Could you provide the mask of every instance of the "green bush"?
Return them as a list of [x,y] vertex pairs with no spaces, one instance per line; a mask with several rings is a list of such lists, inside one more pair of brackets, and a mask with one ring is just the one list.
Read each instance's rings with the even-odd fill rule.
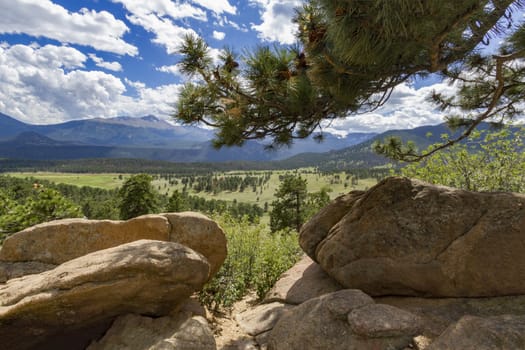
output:
[[211,310],[217,311],[221,307],[229,307],[236,301],[240,299],[251,290],[255,290],[261,299],[273,285],[279,276],[296,263],[301,255],[296,233],[285,231],[270,233],[269,229],[263,225],[255,225],[250,223],[247,217],[239,220],[226,215],[215,218],[224,230],[228,241],[228,255],[223,265],[214,278],[208,282],[199,295],[201,302]]
[[455,145],[433,155],[419,163],[411,164],[400,170],[402,175],[417,178],[432,183],[455,187],[473,191],[500,191],[525,192],[525,145],[523,137],[525,131],[525,127],[513,127],[512,129],[506,128],[499,130],[486,130],[479,132],[474,132],[465,143]]

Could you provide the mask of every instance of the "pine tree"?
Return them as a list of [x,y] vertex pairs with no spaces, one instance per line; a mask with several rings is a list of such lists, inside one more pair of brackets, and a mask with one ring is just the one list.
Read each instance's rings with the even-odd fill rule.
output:
[[[372,111],[385,103],[395,87],[416,77],[437,74],[460,84],[459,94],[451,98],[434,94],[433,99],[441,109],[460,110],[460,114],[449,116],[448,121],[452,127],[463,126],[463,133],[457,138],[437,147],[432,153],[466,138],[483,121],[501,122],[511,119],[522,111],[517,103],[523,99],[525,82],[523,63],[525,52],[525,26],[514,21],[513,14],[525,4],[522,0],[309,0],[297,13],[298,44],[291,47],[260,47],[239,57],[232,49],[223,49],[219,66],[213,63],[208,47],[202,39],[188,36],[178,52],[184,56],[179,66],[183,72],[195,78],[184,86],[179,98],[175,118],[184,123],[202,123],[218,128],[215,146],[242,145],[246,140],[272,138],[272,146],[289,145],[294,139],[307,137],[320,128],[322,122],[345,117],[352,114]],[[412,147],[393,140],[375,146],[377,151],[396,159],[412,161],[428,155],[419,153]],[[486,44],[497,37],[506,41],[497,55],[482,56],[476,48],[481,44]]]
[[270,227],[273,232],[280,230],[289,228],[294,229],[298,232],[307,218],[306,206],[307,194],[307,181],[299,176],[287,175],[283,179],[278,189],[275,194],[276,200],[272,202],[272,210],[270,214]]
[[157,209],[157,197],[158,195],[151,183],[153,179],[150,175],[144,174],[139,174],[132,176],[126,180],[118,192],[120,200],[119,208],[120,212],[120,218],[125,220],[142,215],[152,213]]

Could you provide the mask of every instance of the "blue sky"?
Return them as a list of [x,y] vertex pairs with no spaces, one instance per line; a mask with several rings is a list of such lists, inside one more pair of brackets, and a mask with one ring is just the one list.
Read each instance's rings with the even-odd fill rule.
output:
[[[169,121],[179,89],[185,78],[179,74],[176,65],[178,58],[175,51],[185,33],[196,33],[208,42],[214,54],[227,45],[239,52],[263,44],[291,44],[294,40],[294,26],[291,20],[296,6],[301,6],[301,0],[32,0],[0,0],[0,112],[32,124],[47,124],[94,117],[106,118],[125,115],[137,117],[152,114]],[[336,121],[326,126],[325,130],[339,135],[359,131],[381,131],[394,128],[407,128],[442,122],[442,117],[426,99],[432,89],[451,90],[446,84],[435,83],[422,87],[405,84],[396,88],[388,104],[376,112]]]

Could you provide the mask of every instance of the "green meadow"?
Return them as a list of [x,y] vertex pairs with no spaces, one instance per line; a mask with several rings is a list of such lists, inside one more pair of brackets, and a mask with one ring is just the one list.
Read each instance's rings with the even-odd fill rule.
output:
[[[262,205],[266,203],[270,204],[275,199],[274,195],[280,184],[280,176],[290,174],[299,175],[307,180],[308,192],[317,192],[324,188],[329,192],[330,197],[334,198],[355,189],[363,190],[371,187],[376,183],[376,179],[368,178],[351,181],[352,175],[343,172],[324,174],[315,172],[310,167],[291,171],[234,171],[213,173],[212,175],[217,177],[240,176],[262,176],[266,173],[271,173],[270,179],[261,186],[256,186],[256,188],[248,187],[242,191],[222,191],[215,194],[203,191],[198,192],[191,188],[187,188],[188,193],[208,199],[216,199]],[[131,174],[101,174],[79,173],[31,172],[14,172],[6,174],[14,177],[27,178],[31,177],[37,180],[43,180],[77,186],[87,186],[108,189],[114,189],[120,187]],[[153,187],[161,194],[170,194],[175,190],[182,191],[184,186],[182,182],[185,176],[172,175],[171,182],[158,175],[154,175]]]

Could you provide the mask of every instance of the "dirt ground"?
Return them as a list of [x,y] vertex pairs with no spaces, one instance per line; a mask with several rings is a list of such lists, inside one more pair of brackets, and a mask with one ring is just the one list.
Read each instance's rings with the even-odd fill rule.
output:
[[256,297],[255,293],[250,293],[241,300],[235,303],[230,310],[225,310],[215,313],[208,312],[207,316],[215,336],[217,346],[217,350],[255,350],[259,348],[251,336],[244,333],[235,320],[235,316],[256,304]]

